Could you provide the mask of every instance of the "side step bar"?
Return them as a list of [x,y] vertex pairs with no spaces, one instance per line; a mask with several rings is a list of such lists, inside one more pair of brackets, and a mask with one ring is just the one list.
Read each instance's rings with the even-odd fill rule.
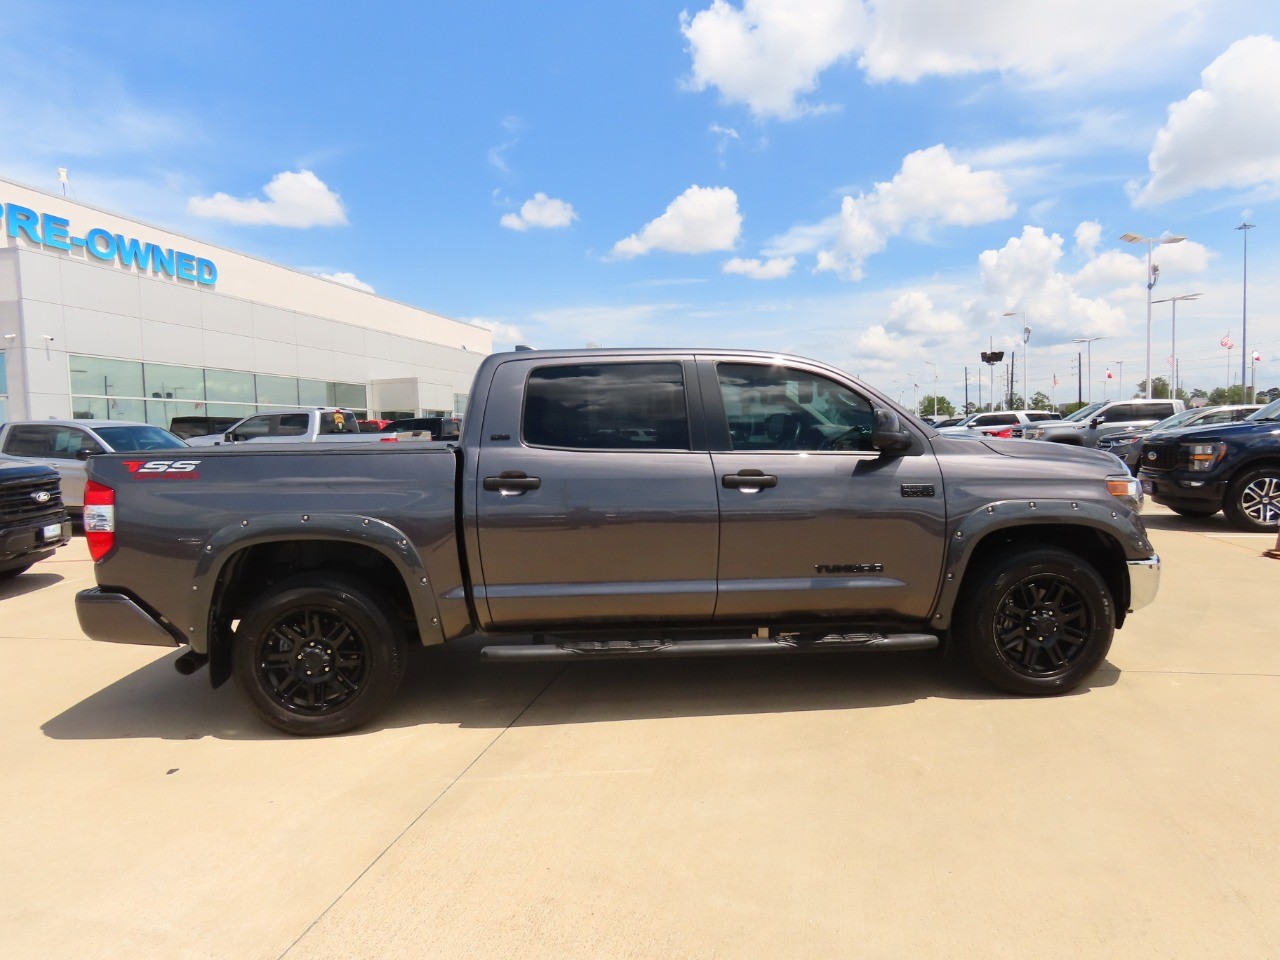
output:
[[479,653],[483,659],[511,662],[578,658],[582,657],[615,659],[649,657],[692,657],[734,655],[769,655],[845,651],[900,651],[933,649],[939,645],[939,638],[933,634],[913,633],[899,634],[855,633],[818,636],[785,635],[775,638],[755,638],[704,640],[632,640],[564,641],[553,644],[505,644],[484,646]]

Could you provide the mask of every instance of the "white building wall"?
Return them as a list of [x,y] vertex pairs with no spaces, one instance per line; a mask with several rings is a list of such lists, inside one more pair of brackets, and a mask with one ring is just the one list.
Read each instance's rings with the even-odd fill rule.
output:
[[214,261],[218,269],[217,283],[209,287],[90,257],[82,248],[66,251],[34,244],[25,236],[12,237],[5,221],[0,219],[0,324],[9,382],[9,419],[70,416],[69,353],[320,380],[369,384],[370,407],[375,409],[375,380],[414,381],[418,386],[418,408],[452,410],[455,394],[467,393],[475,369],[492,348],[491,332],[354,289],[0,180],[0,201],[67,218],[72,236],[96,227]]

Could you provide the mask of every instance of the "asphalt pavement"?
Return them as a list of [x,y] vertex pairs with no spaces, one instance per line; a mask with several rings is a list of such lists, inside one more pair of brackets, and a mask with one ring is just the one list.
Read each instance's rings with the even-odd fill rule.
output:
[[0,701],[0,948],[6,960],[256,958],[798,958],[1001,957],[1280,957],[1280,645],[1276,641],[1280,560],[1263,557],[1275,537],[1231,533],[1220,517],[1190,522],[1149,504],[1150,535],[1165,563],[1160,597],[1119,632],[1107,662],[1084,689],[1056,699],[1023,699],[995,693],[930,654],[835,655],[813,658],[500,665],[478,663],[474,647],[416,651],[394,707],[366,730],[325,740],[289,739],[254,720],[233,685],[211,691],[206,673],[179,677],[173,651],[96,643],[80,634],[71,598],[93,580],[83,539],[0,589],[0,649],[9,691]]

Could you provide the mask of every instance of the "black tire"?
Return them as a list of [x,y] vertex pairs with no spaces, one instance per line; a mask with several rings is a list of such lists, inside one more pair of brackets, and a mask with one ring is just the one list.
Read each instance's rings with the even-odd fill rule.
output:
[[1230,483],[1224,501],[1223,510],[1230,525],[1236,529],[1249,532],[1273,532],[1280,528],[1280,466],[1264,466],[1243,473]]
[[1168,508],[1180,516],[1190,518],[1207,518],[1212,516],[1218,512],[1219,507],[1199,506],[1171,506]]
[[0,571],[0,581],[8,580],[16,577],[29,570],[33,564],[29,564]]
[[281,582],[256,599],[237,629],[232,648],[233,671],[238,684],[257,714],[269,725],[295,735],[325,735],[346,732],[368,721],[390,701],[402,680],[405,664],[405,636],[388,596],[361,581],[332,575],[303,574]]
[[1067,692],[1082,683],[1104,660],[1114,635],[1114,613],[1111,592],[1093,567],[1077,555],[1057,548],[1014,548],[1008,553],[985,561],[966,578],[954,630],[961,651],[977,674],[1003,690],[1024,695],[1051,695]]

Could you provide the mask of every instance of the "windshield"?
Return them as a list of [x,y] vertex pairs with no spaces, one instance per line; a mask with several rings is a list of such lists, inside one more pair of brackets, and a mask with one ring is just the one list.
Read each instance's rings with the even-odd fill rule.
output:
[[1151,428],[1151,432],[1154,432],[1178,426],[1194,418],[1204,415],[1207,411],[1197,408],[1193,408],[1175,414],[1157,423]]
[[115,452],[134,452],[178,448],[188,446],[185,442],[168,431],[158,427],[149,425],[132,425],[134,426],[102,427],[93,428],[97,435]]
[[1269,420],[1280,420],[1280,398],[1268,404],[1252,414],[1245,419],[1250,421]]
[[1104,402],[1095,402],[1084,407],[1063,418],[1066,421],[1078,422],[1089,418],[1100,409],[1104,406]]

